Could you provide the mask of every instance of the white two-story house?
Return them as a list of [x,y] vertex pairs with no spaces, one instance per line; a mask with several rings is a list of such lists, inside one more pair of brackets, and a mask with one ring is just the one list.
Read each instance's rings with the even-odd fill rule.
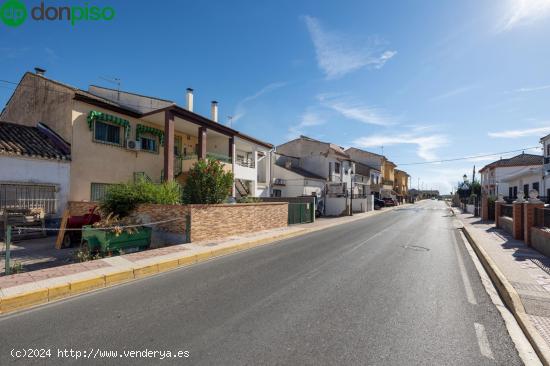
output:
[[544,158],[543,163],[543,186],[540,195],[546,197],[546,203],[550,203],[550,134],[549,134],[541,138],[540,142],[543,148],[543,154]]
[[542,181],[542,174],[543,158],[541,155],[527,154],[523,153],[513,157],[504,159],[500,159],[489,164],[480,169],[482,190],[486,194],[492,197],[496,197],[501,194],[511,200],[517,197],[518,192],[523,192],[525,197],[528,197],[529,190],[534,189],[541,193]]
[[320,177],[325,178],[327,194],[335,195],[345,195],[350,192],[352,186],[354,170],[354,163],[342,147],[331,143],[319,141],[305,136],[301,136],[298,138],[290,141],[276,147],[277,153],[298,158],[299,167]]

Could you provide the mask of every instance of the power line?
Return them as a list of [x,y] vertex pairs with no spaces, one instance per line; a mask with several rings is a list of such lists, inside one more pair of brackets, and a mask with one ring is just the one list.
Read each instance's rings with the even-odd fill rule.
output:
[[540,146],[536,146],[534,147],[530,147],[514,150],[507,151],[488,154],[462,157],[449,159],[435,160],[431,161],[419,162],[399,164],[397,166],[416,165],[430,164],[439,163],[457,161],[464,160],[480,158],[506,154],[517,152],[534,149],[540,149]]

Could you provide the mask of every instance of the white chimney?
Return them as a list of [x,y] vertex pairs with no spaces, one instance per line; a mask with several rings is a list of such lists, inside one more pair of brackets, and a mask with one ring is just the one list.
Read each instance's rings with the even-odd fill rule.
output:
[[193,111],[193,89],[191,88],[187,88],[186,93],[186,99],[187,107],[188,111]]
[[211,104],[211,118],[214,122],[218,122],[218,102],[216,101],[212,101]]

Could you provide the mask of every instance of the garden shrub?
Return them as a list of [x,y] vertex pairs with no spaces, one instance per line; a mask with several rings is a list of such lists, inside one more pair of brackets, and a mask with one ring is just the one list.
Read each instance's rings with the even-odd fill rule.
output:
[[187,179],[183,188],[183,202],[187,204],[218,204],[223,202],[231,193],[234,178],[233,173],[224,171],[223,166],[220,162],[212,159],[201,159],[195,163],[189,172]]
[[159,204],[177,204],[181,203],[181,188],[177,182],[167,182],[160,184],[144,181],[139,181],[134,183],[121,184],[113,185],[108,189],[104,198],[100,204],[101,210],[105,213],[112,213],[122,218],[130,214],[135,209],[138,204],[146,203]]

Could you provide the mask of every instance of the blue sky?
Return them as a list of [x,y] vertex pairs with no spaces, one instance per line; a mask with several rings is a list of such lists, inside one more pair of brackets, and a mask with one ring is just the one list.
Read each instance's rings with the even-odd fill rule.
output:
[[[219,100],[221,121],[227,124],[227,116],[233,116],[233,127],[261,139],[278,144],[301,134],[347,146],[357,146],[386,155],[410,174],[415,188],[419,178],[426,188],[438,188],[446,192],[465,173],[471,174],[473,163],[478,167],[501,156],[438,164],[408,165],[403,164],[499,152],[537,146],[540,137],[550,132],[550,48],[547,43],[550,32],[550,0],[372,1],[183,1],[149,2],[88,1],[89,6],[112,6],[117,13],[112,21],[80,22],[72,26],[66,21],[27,21],[18,28],[9,28],[0,23],[0,79],[17,82],[24,72],[40,66],[47,69],[47,76],[85,89],[90,84],[111,86],[100,77],[119,77],[122,81],[122,89],[171,99],[183,105],[185,88],[195,88],[195,111],[208,115],[210,100]],[[14,88],[13,84],[0,82],[0,105],[5,104]],[[84,1],[45,1],[46,6],[85,5]],[[22,0],[30,8],[40,4],[37,0]]]

